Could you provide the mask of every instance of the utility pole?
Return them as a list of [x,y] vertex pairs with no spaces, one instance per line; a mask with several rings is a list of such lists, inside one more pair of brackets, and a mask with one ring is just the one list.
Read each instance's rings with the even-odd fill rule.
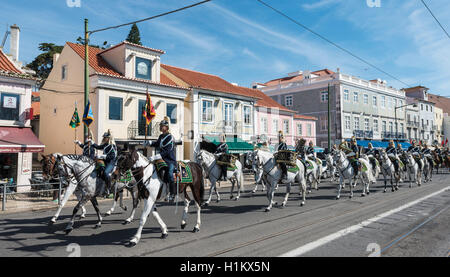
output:
[[327,120],[328,126],[328,151],[332,150],[331,149],[331,132],[330,134],[331,124],[330,107],[330,84],[328,84],[328,98],[327,96],[328,100],[328,122]]
[[[88,19],[84,19],[85,29],[85,36],[84,40],[85,48],[85,66],[84,87],[84,108],[86,107],[89,99],[89,59],[88,48],[89,42],[88,23]],[[84,124],[84,142],[86,142],[88,138],[88,128],[86,124]]]

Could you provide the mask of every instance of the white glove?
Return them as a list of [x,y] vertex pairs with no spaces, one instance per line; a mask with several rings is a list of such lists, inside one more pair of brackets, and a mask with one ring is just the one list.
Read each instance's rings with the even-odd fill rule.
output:
[[76,144],[80,144],[80,141],[78,140],[74,140],[75,145]]
[[155,160],[154,156],[153,156],[149,158],[149,161],[152,162]]
[[93,140],[91,139],[86,140],[87,143],[90,143],[88,142],[93,143]]

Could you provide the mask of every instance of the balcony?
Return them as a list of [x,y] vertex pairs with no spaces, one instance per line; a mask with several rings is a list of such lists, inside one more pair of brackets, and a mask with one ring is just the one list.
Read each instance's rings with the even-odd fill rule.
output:
[[216,128],[217,132],[232,135],[238,135],[242,134],[243,130],[243,125],[241,121],[220,121],[216,126]]
[[420,123],[416,121],[407,121],[407,127],[418,128],[420,127]]
[[406,140],[407,138],[406,133],[398,132],[394,132],[382,131],[382,135],[381,133],[383,139],[401,140]]
[[353,135],[357,138],[372,139],[373,137],[373,131],[358,130],[354,130],[353,133]]
[[[145,125],[146,125],[145,121],[142,121],[132,120],[127,129],[128,137],[128,139],[141,139],[145,138],[145,132],[146,128]],[[154,137],[159,136],[160,133],[159,128],[159,123],[157,122],[153,122],[155,123],[150,123],[147,128],[147,137]]]

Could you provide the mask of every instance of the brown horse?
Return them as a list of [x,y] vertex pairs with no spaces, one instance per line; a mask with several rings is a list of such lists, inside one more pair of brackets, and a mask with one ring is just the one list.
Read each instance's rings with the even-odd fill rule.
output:
[[[136,181],[136,185],[138,189],[138,198],[143,200],[145,205],[140,221],[140,225],[135,236],[129,241],[129,246],[134,246],[140,241],[142,230],[151,211],[153,216],[157,221],[161,228],[162,234],[161,239],[168,237],[168,232],[167,227],[160,217],[155,206],[156,201],[163,199],[168,193],[167,185],[160,179],[155,165],[151,162],[138,151],[135,150],[131,152],[122,152],[119,156],[117,165],[120,172],[131,170]],[[182,193],[185,204],[180,228],[185,229],[189,205],[191,200],[188,195],[187,188],[189,188],[194,198],[197,209],[197,223],[192,232],[199,232],[201,223],[200,216],[201,206],[203,201],[204,191],[204,185],[203,170],[199,164],[192,162],[187,163],[190,168],[192,176],[192,182],[186,183],[179,183],[178,193]]]
[[431,151],[433,157],[434,165],[435,168],[437,172],[438,175],[439,173],[439,169],[443,163],[443,160],[442,160],[440,155],[435,151]]

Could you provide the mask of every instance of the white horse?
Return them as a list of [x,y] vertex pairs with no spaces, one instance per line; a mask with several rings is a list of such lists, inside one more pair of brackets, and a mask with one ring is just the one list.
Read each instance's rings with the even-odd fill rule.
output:
[[335,156],[330,153],[326,155],[327,170],[328,176],[326,177],[330,178],[331,183],[332,182],[336,181],[336,169],[334,157]]
[[263,172],[262,168],[253,163],[254,157],[254,152],[251,152],[247,154],[246,159],[246,163],[252,166],[252,170],[254,174],[255,186],[253,190],[252,189],[252,193],[256,193],[258,189],[258,188],[260,184],[262,188],[261,191],[264,191],[265,189],[265,184],[264,186],[262,175],[263,177]]
[[89,201],[92,203],[96,212],[98,217],[98,221],[94,228],[101,228],[102,218],[98,207],[98,203],[96,197],[103,195],[105,187],[105,183],[102,179],[97,177],[97,172],[95,171],[96,163],[88,157],[75,155],[64,155],[62,156],[58,156],[56,160],[56,166],[59,172],[59,176],[63,176],[68,179],[72,180],[77,183],[77,188],[79,188],[81,192],[81,198],[75,207],[70,221],[65,230],[66,234],[70,233],[73,229],[75,217],[79,209],[85,205]]
[[[211,184],[210,189],[208,200],[204,204],[206,207],[210,203],[212,196],[213,188],[216,192],[217,198],[217,202],[221,201],[220,200],[220,195],[216,187],[216,183],[219,179],[222,173],[222,167],[216,163],[216,159],[215,155],[204,150],[200,150],[195,156],[197,162],[201,165],[203,169],[206,173],[209,180]],[[241,190],[244,191],[244,178],[242,169],[242,165],[239,160],[236,160],[235,165],[236,165],[236,169],[232,171],[228,170],[227,173],[227,178],[231,181],[232,185],[230,195],[230,199],[234,199],[234,186],[237,185],[237,195],[235,199],[237,201],[240,197]]]
[[[372,172],[370,164],[367,160],[361,158],[357,160],[362,165],[356,176],[353,168],[350,162],[343,151],[338,151],[336,155],[336,166],[339,172],[340,180],[337,194],[336,199],[340,199],[341,189],[345,188],[345,180],[349,180],[350,194],[349,198],[353,198],[353,189],[356,185],[358,179],[360,180],[363,187],[362,195],[360,195],[364,197],[366,194],[370,194],[370,184],[377,182]],[[355,181],[355,185],[353,185],[353,180]]]
[[[384,192],[388,191],[387,190],[386,185],[387,187],[387,176],[389,176],[392,189],[393,192],[399,188],[400,173],[395,173],[395,168],[393,163],[384,149],[380,151],[381,163],[381,170],[384,177],[384,184],[385,184],[384,188]],[[394,186],[394,182],[395,180],[395,184]],[[401,168],[399,171],[400,172]]]
[[423,165],[421,168],[411,153],[405,152],[406,157],[408,162],[406,166],[409,178],[409,185],[410,189],[412,186],[412,182],[414,176],[415,183],[419,186],[421,186]]
[[[134,177],[137,181],[137,185],[139,190],[139,197],[143,198],[144,206],[138,229],[136,233],[129,242],[129,246],[134,246],[140,241],[143,228],[150,213],[150,211],[160,226],[162,234],[160,238],[165,239],[168,235],[168,228],[157,212],[155,204],[157,200],[162,199],[168,194],[167,185],[160,180],[155,165],[151,162],[138,151],[134,151],[131,153],[123,154],[119,157],[118,166],[120,170],[126,170],[131,169]],[[178,189],[183,192],[183,196],[185,204],[182,217],[181,228],[185,228],[190,201],[185,188],[189,187],[194,198],[197,209],[197,223],[192,231],[197,233],[200,229],[201,221],[200,215],[204,189],[202,169],[198,164],[193,163],[189,163],[192,172],[193,182],[198,185],[187,185],[183,188]]]
[[318,190],[318,186],[320,177],[319,175],[320,169],[318,168],[318,164],[313,160],[312,160],[307,157],[305,157],[306,173],[306,180],[307,184],[309,184],[307,193],[311,193],[311,192],[313,185],[315,190]]
[[424,165],[423,167],[424,181],[426,183],[430,181],[432,181],[432,177],[433,165],[434,164],[430,163],[429,158],[431,158],[432,160],[431,154],[425,154],[423,158],[422,157],[422,161]]
[[[65,187],[65,191],[60,202],[58,203],[58,207],[57,211],[48,224],[55,224],[63,208],[69,199],[72,194],[76,194],[75,195],[78,201],[81,199],[81,192],[79,188],[77,190],[77,184],[74,179],[67,180],[64,176],[59,176],[57,177],[61,184],[61,185]],[[56,166],[56,158],[63,155],[60,153],[55,153],[47,155],[41,155],[43,160],[41,160],[43,171],[43,178],[49,180],[54,177],[55,181],[58,174]],[[81,206],[82,212],[80,218],[85,218],[86,214],[86,210],[84,206]]]
[[[271,211],[272,206],[277,203],[273,201],[274,193],[276,189],[277,184],[281,181],[282,174],[282,170],[276,162],[273,154],[269,152],[261,150],[256,150],[254,153],[254,158],[253,163],[262,168],[263,172],[263,178],[265,183],[267,187],[267,196],[269,201],[269,205],[265,210],[266,212]],[[290,172],[288,169],[286,180],[282,183],[287,183],[286,194],[282,206],[284,207],[287,203],[291,188],[293,183],[298,182],[300,186],[300,189],[302,197],[301,206],[305,205],[306,191],[306,181],[304,177],[304,173],[305,169],[302,162],[296,159],[296,164],[298,168],[298,172]]]
[[[381,171],[378,160],[372,155],[370,155],[362,154],[361,157],[362,158],[369,162],[369,163],[371,166],[372,173],[375,179],[378,179],[378,177]],[[375,167],[372,166],[371,160],[373,160],[375,164]]]

